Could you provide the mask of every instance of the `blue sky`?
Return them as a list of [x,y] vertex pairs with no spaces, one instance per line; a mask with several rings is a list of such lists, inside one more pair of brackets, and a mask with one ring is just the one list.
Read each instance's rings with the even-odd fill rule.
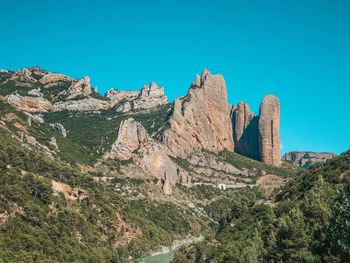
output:
[[165,87],[165,91],[170,100],[187,93],[188,88],[196,73],[201,73],[203,68],[223,75],[227,85],[229,103],[236,104],[240,101],[246,101],[257,115],[260,102],[265,94],[271,93],[279,97],[281,104],[281,134],[282,152],[297,150],[326,151],[340,153],[350,148],[350,3],[344,0],[314,1],[310,0],[276,1],[263,0],[227,1],[103,1],[35,1],[1,1],[0,68],[15,70],[36,65],[49,71],[61,73],[78,78],[88,75],[102,94],[110,88],[139,90],[143,84],[153,81]]

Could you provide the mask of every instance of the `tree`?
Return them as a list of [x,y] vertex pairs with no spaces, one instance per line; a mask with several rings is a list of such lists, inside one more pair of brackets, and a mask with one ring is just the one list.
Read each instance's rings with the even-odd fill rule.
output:
[[338,191],[338,196],[336,199],[336,203],[334,209],[334,213],[330,225],[328,232],[334,242],[335,249],[340,255],[340,256],[344,262],[350,262],[350,194],[348,190],[343,186]]

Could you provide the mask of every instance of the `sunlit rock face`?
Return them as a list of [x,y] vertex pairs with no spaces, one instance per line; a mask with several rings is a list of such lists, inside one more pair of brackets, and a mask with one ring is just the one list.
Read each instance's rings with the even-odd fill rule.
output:
[[169,128],[164,132],[163,141],[168,148],[171,155],[178,156],[184,158],[193,152],[203,149],[216,152],[226,149],[233,151],[234,147],[232,128],[232,124],[230,114],[232,106],[227,103],[226,83],[221,75],[213,75],[207,70],[203,70],[202,77],[196,76],[196,82],[192,84],[186,96],[175,99],[172,114],[169,120]]
[[280,122],[280,104],[279,99],[274,96],[270,94],[264,97],[260,106],[259,113],[259,123],[258,127],[259,137],[259,149],[261,161],[265,163],[277,166],[281,165],[281,161],[280,138],[279,134]]

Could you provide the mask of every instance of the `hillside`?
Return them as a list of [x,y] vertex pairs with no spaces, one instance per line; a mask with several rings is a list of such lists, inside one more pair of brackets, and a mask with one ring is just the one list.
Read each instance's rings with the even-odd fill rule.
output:
[[[253,116],[245,109],[227,104],[226,87],[221,75],[211,75],[206,69],[191,86],[187,95],[176,100],[174,104],[168,102],[163,89],[154,83],[143,86],[139,92],[110,90],[102,96],[90,85],[88,76],[78,80],[56,73],[51,73],[35,67],[18,71],[0,71],[0,178],[2,186],[0,190],[0,233],[1,259],[5,262],[122,262],[136,261],[146,255],[187,237],[211,236],[221,227],[223,218],[230,215],[233,206],[243,198],[250,202],[269,203],[282,186],[295,177],[299,169],[289,163],[281,161],[275,148],[278,140],[279,146],[279,103],[277,98],[269,95],[263,100],[259,116]],[[218,89],[223,93],[221,97],[212,96]]]
[[240,194],[232,205],[229,213],[220,219],[220,224],[216,233],[202,242],[180,250],[176,256],[174,262],[306,262],[349,262],[350,258],[349,239],[349,216],[350,208],[349,204],[350,192],[350,150],[339,156],[327,161],[325,164],[314,166],[307,170],[300,171],[297,176],[287,184],[277,196],[276,203],[266,205],[255,201],[253,195]]

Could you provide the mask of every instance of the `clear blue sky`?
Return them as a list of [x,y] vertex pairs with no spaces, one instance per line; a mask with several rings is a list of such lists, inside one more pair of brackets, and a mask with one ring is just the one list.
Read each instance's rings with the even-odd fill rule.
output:
[[283,1],[279,0],[209,1],[102,1],[1,1],[0,68],[15,70],[36,65],[49,71],[61,73],[78,78],[88,75],[102,94],[109,88],[139,90],[143,84],[153,81],[165,87],[165,91],[170,100],[185,94],[196,73],[207,67],[212,73],[221,73],[226,80],[229,103],[236,104],[242,100],[247,102],[255,114],[264,95],[271,92],[281,100],[281,131],[282,152],[294,150],[329,151],[338,154],[350,148],[350,1],[297,0]]

